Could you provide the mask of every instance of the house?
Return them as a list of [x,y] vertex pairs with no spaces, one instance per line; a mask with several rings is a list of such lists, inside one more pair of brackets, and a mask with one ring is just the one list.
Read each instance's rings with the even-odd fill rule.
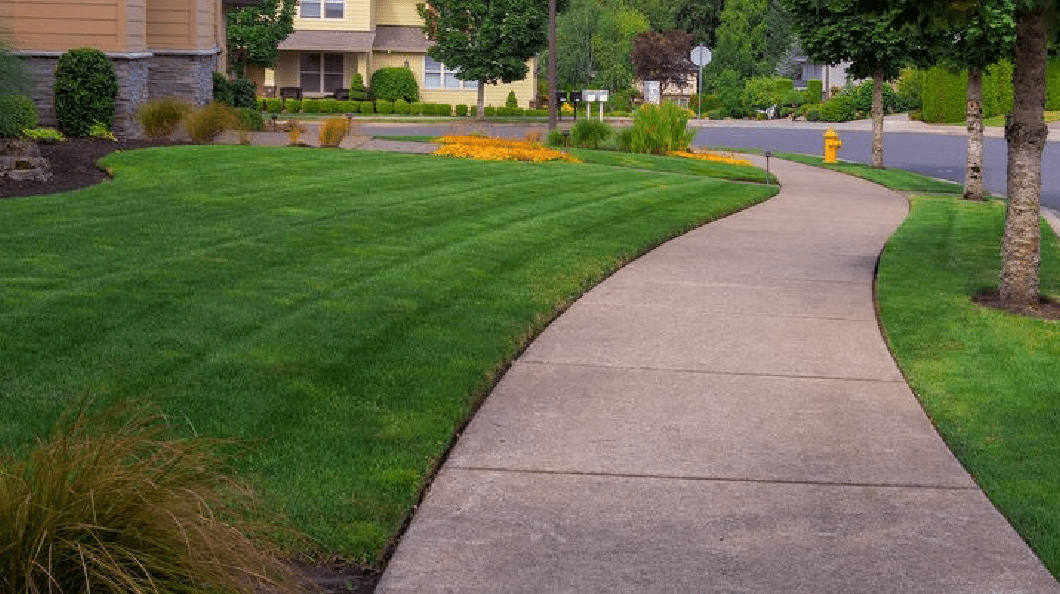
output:
[[805,90],[807,80],[822,80],[823,99],[832,97],[832,89],[844,86],[847,81],[847,69],[850,62],[846,62],[832,66],[812,63],[807,56],[796,56],[792,61],[799,74],[793,81],[796,89]]
[[99,49],[111,59],[117,74],[119,87],[113,131],[119,136],[134,137],[140,134],[134,115],[139,104],[151,98],[180,97],[200,106],[212,100],[212,73],[217,70],[225,39],[224,8],[255,3],[251,0],[47,0],[3,0],[0,4],[0,28],[11,36],[7,39],[16,53],[24,57],[37,83],[31,94],[39,109],[42,125],[55,125],[53,93],[54,71],[59,57],[70,49],[88,47]]
[[[415,7],[421,0],[300,0],[294,22],[294,32],[279,45],[280,55],[276,67],[251,78],[258,78],[265,95],[275,95],[278,89],[297,86],[306,98],[332,96],[337,89],[348,89],[354,73],[360,73],[366,86],[370,83],[372,73],[383,67],[409,67],[414,74],[420,89],[420,100],[424,102],[475,105],[477,98],[477,82],[458,80],[455,70],[430,58],[425,53],[432,43],[422,33],[423,21]],[[503,106],[510,91],[514,91],[520,107],[526,108],[535,97],[534,65],[531,61],[527,79],[509,84],[487,85],[484,92],[486,105]]]

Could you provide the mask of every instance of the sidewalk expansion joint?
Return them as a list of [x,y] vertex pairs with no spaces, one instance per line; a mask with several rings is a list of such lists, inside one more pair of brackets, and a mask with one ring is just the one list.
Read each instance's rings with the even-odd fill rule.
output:
[[655,479],[695,482],[791,485],[834,487],[908,489],[947,491],[974,491],[979,489],[973,484],[965,486],[939,485],[912,483],[884,483],[823,481],[784,479],[762,479],[731,477],[705,477],[656,474],[580,471],[540,470],[488,467],[461,466],[455,465],[449,469],[473,472],[488,472],[532,475],[590,477],[634,479]]
[[757,377],[787,379],[805,379],[884,384],[906,384],[904,378],[887,379],[883,378],[863,378],[820,375],[743,372],[707,370],[644,366],[623,366],[592,363],[586,363],[525,359],[518,359],[515,364],[547,365],[573,367],[621,370],[667,372],[740,377]]

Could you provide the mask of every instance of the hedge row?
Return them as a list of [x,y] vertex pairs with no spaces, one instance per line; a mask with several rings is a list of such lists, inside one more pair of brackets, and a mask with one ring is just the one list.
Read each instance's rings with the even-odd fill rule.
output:
[[[952,70],[942,67],[935,67],[925,71],[922,88],[922,114],[924,121],[936,123],[952,123],[964,121],[966,117],[967,70]],[[988,68],[983,75],[983,116],[988,118],[1007,113],[1012,109],[1013,94],[1012,85],[1012,64],[1005,61]],[[1056,66],[1056,59],[1050,61],[1048,88],[1058,88],[1054,92],[1057,107],[1049,107],[1047,101],[1047,109],[1060,109],[1060,77],[1060,66]]]
[[[417,102],[409,102],[400,99],[395,101],[380,100],[372,101],[340,101],[332,99],[307,99],[303,100],[271,98],[262,98],[257,102],[261,111],[272,113],[284,111],[288,113],[327,114],[341,114],[346,113],[450,116],[464,117],[475,114],[476,106],[457,105]],[[486,117],[534,116],[547,117],[548,110],[529,110],[516,107],[499,107],[487,106],[484,110]]]

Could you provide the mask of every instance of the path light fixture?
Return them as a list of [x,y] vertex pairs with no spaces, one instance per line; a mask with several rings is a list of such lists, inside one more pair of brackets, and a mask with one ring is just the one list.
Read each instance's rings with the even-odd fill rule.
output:
[[272,128],[274,132],[278,130],[278,114],[273,114],[271,115],[272,123]]
[[772,151],[766,150],[764,154],[766,161],[766,186],[771,185],[770,164],[770,159],[773,155]]

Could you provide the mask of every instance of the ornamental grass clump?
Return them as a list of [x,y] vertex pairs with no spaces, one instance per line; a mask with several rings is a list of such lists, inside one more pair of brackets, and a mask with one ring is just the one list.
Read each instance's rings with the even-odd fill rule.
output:
[[696,131],[686,128],[689,117],[687,110],[671,103],[666,103],[659,105],[648,104],[641,107],[635,112],[630,142],[630,151],[640,153],[664,154],[675,151],[687,151],[694,137]]
[[346,119],[336,118],[330,118],[324,122],[319,128],[318,133],[318,139],[321,147],[338,147],[342,140],[349,132],[349,123]]
[[582,148],[598,149],[600,145],[608,140],[612,134],[612,128],[605,122],[588,119],[583,119],[575,123],[570,132],[570,141],[571,145]]
[[148,101],[140,105],[136,114],[138,120],[148,138],[157,139],[168,137],[175,131],[180,122],[192,112],[192,106],[182,99],[170,97],[161,99]]
[[511,160],[533,162],[561,161],[573,163],[582,162],[570,154],[544,147],[534,142],[485,138],[478,136],[442,136],[432,141],[443,145],[432,154],[445,156],[471,158],[477,160],[496,161]]
[[197,142],[212,142],[218,135],[227,130],[237,128],[238,122],[234,110],[228,106],[216,101],[194,112],[187,117],[186,124],[187,131],[192,139]]
[[97,414],[66,414],[50,435],[17,456],[5,452],[0,461],[0,591],[23,594],[49,593],[54,594],[186,594],[210,592],[301,592],[294,573],[280,561],[276,549],[256,537],[266,531],[248,520],[255,512],[250,488],[226,475],[216,449],[226,444],[215,440],[168,438],[165,418],[146,405],[117,405]]

